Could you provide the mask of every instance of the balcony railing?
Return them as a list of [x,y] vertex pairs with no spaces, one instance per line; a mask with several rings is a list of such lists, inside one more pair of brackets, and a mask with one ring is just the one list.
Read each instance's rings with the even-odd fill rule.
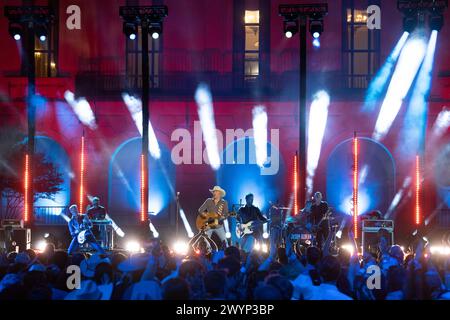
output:
[[35,225],[66,225],[67,221],[63,218],[62,214],[67,216],[68,212],[68,207],[64,206],[34,206],[34,217],[33,217]]

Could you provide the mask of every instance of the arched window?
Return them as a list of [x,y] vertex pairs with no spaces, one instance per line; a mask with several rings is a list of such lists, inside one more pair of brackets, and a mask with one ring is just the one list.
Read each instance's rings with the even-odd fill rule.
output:
[[[140,199],[140,172],[141,138],[137,137],[124,142],[117,148],[112,157],[109,168],[108,211],[111,215],[118,225],[136,225],[139,221]],[[170,205],[174,202],[175,172],[175,166],[171,160],[170,153],[166,147],[160,144],[161,154],[160,159],[156,160],[149,154],[149,214],[152,220],[169,219]]]
[[37,225],[44,224],[64,224],[66,223],[60,215],[69,204],[71,192],[71,175],[73,175],[69,157],[66,152],[60,144],[51,138],[44,136],[35,136],[35,147],[36,153],[41,153],[45,155],[46,160],[54,164],[54,165],[61,175],[63,181],[60,187],[61,191],[57,192],[52,199],[47,199],[41,198],[36,200],[34,210],[35,214],[34,218]]
[[[379,210],[384,214],[387,210],[395,194],[395,180],[396,176],[395,169],[395,163],[389,151],[381,144],[369,138],[359,138],[359,214],[363,214],[375,209]],[[352,215],[351,210],[353,206],[352,200],[353,182],[353,139],[348,139],[335,147],[328,160],[326,173],[327,177],[327,190],[326,199],[331,207],[337,212]]]

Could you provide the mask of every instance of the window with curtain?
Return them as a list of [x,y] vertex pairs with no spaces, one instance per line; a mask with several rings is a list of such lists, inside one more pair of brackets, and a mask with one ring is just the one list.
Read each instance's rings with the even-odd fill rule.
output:
[[245,42],[244,65],[244,76],[245,80],[256,80],[260,73],[259,67],[260,61],[260,17],[259,10],[245,10],[244,24],[245,32]]
[[380,63],[380,30],[369,30],[367,26],[368,15],[367,10],[368,6],[375,4],[379,6],[379,1],[357,0],[343,0],[343,17],[344,21],[343,34],[343,60],[345,83],[346,87],[352,89],[363,89],[367,88],[372,78],[376,73]]

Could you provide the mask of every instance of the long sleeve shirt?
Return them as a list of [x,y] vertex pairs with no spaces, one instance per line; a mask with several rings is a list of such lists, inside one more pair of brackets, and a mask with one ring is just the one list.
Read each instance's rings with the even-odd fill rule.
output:
[[72,237],[76,236],[80,231],[88,228],[92,227],[92,223],[87,216],[88,215],[84,215],[80,216],[76,216],[72,217],[68,224],[69,231]]
[[257,221],[266,222],[267,220],[262,214],[259,208],[255,206],[247,206],[240,208],[238,212],[238,216],[241,222],[245,224],[249,222],[250,221]]
[[[228,210],[228,204],[226,200],[222,199],[216,204],[212,198],[208,198],[202,205],[199,209],[198,212],[201,214],[205,212],[214,213],[219,213],[222,215],[227,215],[229,211]],[[221,211],[220,212],[220,207],[222,207]]]

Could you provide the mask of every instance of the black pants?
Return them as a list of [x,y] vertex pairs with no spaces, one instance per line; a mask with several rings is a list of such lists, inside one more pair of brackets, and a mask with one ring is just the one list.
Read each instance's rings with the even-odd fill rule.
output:
[[318,226],[318,227],[316,235],[317,246],[322,250],[325,243],[329,235],[330,229],[329,221],[327,220],[323,220]]

